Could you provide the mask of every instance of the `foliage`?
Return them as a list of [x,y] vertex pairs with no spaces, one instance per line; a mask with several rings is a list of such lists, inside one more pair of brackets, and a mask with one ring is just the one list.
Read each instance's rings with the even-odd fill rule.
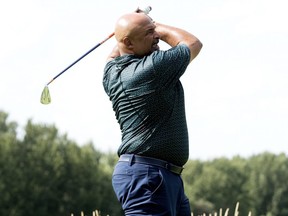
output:
[[[23,139],[17,138],[17,122],[8,122],[8,114],[0,111],[0,215],[13,216],[35,215],[48,216],[62,216],[74,214],[79,216],[81,212],[94,212],[97,208],[101,210],[102,215],[118,216],[123,214],[114,194],[111,184],[111,179],[113,168],[117,161],[116,153],[102,153],[95,149],[93,143],[89,143],[80,146],[65,135],[60,135],[55,125],[35,124],[29,119],[27,122]],[[276,154],[266,152],[248,158],[234,157],[232,159],[220,158],[209,161],[189,160],[182,175],[185,185],[186,194],[190,200],[192,209],[195,215],[214,212],[221,208],[234,209],[235,203],[240,202],[239,211],[241,215],[248,215],[249,211],[258,216],[271,215],[284,216],[288,215],[288,157],[284,154]]]
[[[107,165],[103,166],[101,162],[105,156],[94,149],[92,143],[80,147],[74,142],[68,139],[66,135],[59,135],[58,131],[55,126],[49,126],[38,124],[33,124],[30,119],[25,128],[25,135],[23,140],[17,140],[16,135],[16,124],[7,122],[7,114],[0,112],[0,209],[0,215],[14,216],[35,215],[47,216],[54,215],[58,216],[70,215],[70,212],[79,213],[83,210],[89,212],[97,208],[101,209],[103,213],[108,212],[115,215],[120,215],[121,210],[112,190],[111,183],[111,178],[112,166],[107,172]],[[105,166],[105,171],[101,168]]]
[[288,185],[287,181],[288,175],[288,157],[284,154],[277,155],[265,152],[246,159],[237,156],[231,159],[220,158],[209,161],[190,160],[186,165],[183,177],[185,184],[187,195],[190,199],[191,204],[193,211],[199,214],[208,213],[221,208],[232,208],[235,203],[239,201],[241,204],[238,211],[246,215],[251,211],[253,215],[269,215],[286,216],[288,212]]

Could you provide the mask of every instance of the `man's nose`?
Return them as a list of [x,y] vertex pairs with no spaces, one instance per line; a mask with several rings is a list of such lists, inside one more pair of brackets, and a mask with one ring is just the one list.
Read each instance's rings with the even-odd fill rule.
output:
[[154,36],[155,39],[160,39],[160,35],[155,31]]

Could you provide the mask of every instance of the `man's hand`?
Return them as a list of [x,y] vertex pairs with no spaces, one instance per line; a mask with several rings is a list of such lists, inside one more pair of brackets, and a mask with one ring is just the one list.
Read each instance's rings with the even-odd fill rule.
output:
[[151,20],[152,21],[154,22],[152,18],[149,16],[148,16],[149,12],[153,9],[151,8],[153,7],[149,6],[147,7],[143,10],[138,7],[135,11],[137,13],[142,13],[146,14]]
[[113,49],[111,53],[109,55],[106,61],[107,61],[107,62],[112,60],[117,57],[121,55],[120,54],[118,46],[116,45]]

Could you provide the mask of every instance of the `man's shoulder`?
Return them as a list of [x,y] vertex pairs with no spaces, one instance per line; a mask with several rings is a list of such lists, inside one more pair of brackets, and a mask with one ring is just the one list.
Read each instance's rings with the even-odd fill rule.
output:
[[189,63],[190,57],[190,51],[188,46],[184,44],[180,44],[178,45],[165,50],[158,50],[151,54],[153,64],[159,64],[163,65],[168,64],[178,64],[179,62],[180,59],[181,61],[181,62],[185,64],[186,60],[185,62],[186,59],[188,64]]

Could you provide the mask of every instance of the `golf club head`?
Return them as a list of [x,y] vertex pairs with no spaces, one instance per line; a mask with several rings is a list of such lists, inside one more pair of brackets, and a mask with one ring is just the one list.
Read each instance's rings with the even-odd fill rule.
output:
[[51,103],[51,99],[49,91],[48,86],[46,85],[43,90],[42,92],[40,101],[41,103],[47,105],[45,104],[49,104]]

